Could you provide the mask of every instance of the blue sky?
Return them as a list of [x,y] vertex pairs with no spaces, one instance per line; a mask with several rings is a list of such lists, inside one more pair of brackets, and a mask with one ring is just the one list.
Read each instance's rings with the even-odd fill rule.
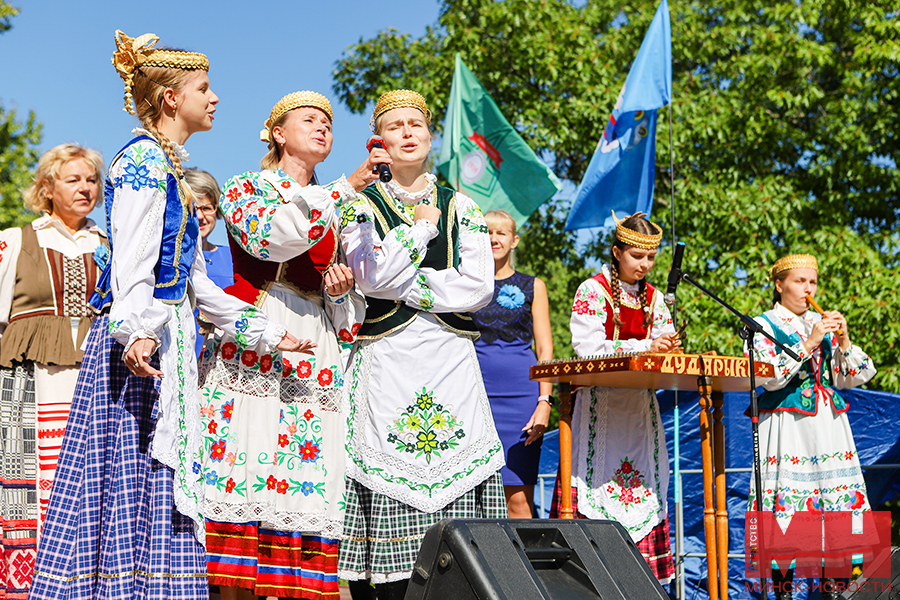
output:
[[[436,0],[324,1],[301,0],[266,2],[219,1],[148,2],[73,0],[11,0],[21,13],[12,19],[12,29],[0,36],[0,102],[5,110],[15,109],[21,122],[32,109],[44,126],[41,151],[70,140],[102,151],[106,163],[129,139],[137,119],[123,111],[123,85],[110,62],[116,28],[133,37],[149,32],[159,35],[161,44],[205,53],[209,57],[211,86],[220,98],[213,131],[195,134],[185,146],[192,156],[188,165],[212,172],[221,185],[231,175],[256,168],[267,147],[257,137],[273,105],[284,95],[302,89],[312,89],[328,96],[334,108],[334,142],[331,155],[317,170],[321,181],[329,181],[352,171],[365,159],[369,115],[351,115],[336,99],[331,89],[334,64],[349,46],[390,27],[418,38],[439,16],[439,4]],[[220,224],[212,234],[213,243],[225,243],[224,227]],[[95,209],[93,218],[104,226],[102,212]]]

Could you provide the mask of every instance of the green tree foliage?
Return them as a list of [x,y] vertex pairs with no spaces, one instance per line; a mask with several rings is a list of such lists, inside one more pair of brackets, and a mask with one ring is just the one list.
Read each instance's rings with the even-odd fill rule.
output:
[[[34,215],[26,212],[23,206],[21,190],[29,186],[32,180],[32,172],[39,154],[37,147],[41,140],[41,126],[32,111],[24,123],[17,121],[15,110],[5,110],[0,103],[0,229],[21,225],[32,219]],[[11,27],[10,20],[19,10],[0,0],[0,34]]]
[[[670,0],[673,48],[673,128],[677,200],[675,231],[689,245],[685,266],[696,279],[749,314],[759,314],[772,305],[767,270],[780,255],[804,251],[818,255],[821,272],[818,300],[827,310],[841,310],[849,319],[851,338],[871,354],[880,371],[870,387],[900,392],[898,268],[900,240],[893,227],[900,212],[900,135],[900,16],[895,3],[883,0],[729,0],[722,2]],[[656,7],[656,2],[599,0],[569,3],[563,0],[445,0],[438,22],[417,39],[390,29],[351,47],[336,65],[334,91],[351,110],[363,113],[382,92],[402,86],[421,91],[434,111],[438,131],[449,93],[454,56],[457,51],[536,152],[551,158],[557,175],[579,182]],[[574,237],[561,231],[566,202],[546,207],[526,225],[518,261],[523,270],[543,276],[548,283],[557,356],[569,355],[567,321],[573,289],[588,273],[587,265],[607,259],[609,239],[604,238],[577,250]],[[688,350],[735,354],[741,352],[735,319],[685,284],[679,290],[680,316],[688,318]],[[654,217],[668,232],[671,225],[668,120],[660,115]],[[663,282],[671,253],[664,247],[650,281]]]
[[10,19],[18,13],[18,9],[11,6],[6,2],[2,0],[0,0],[0,33],[7,31],[11,28]]

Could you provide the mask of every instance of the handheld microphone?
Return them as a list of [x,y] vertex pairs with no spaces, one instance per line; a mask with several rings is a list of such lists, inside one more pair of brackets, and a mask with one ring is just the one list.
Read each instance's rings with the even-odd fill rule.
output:
[[684,242],[678,242],[675,247],[671,269],[668,276],[668,283],[664,299],[666,305],[671,306],[675,304],[676,300],[676,293],[677,287],[683,276],[682,264],[685,247]]
[[[375,168],[378,172],[380,181],[384,183],[388,182],[392,180],[392,174],[388,164],[380,163],[382,164],[377,164]],[[371,152],[373,148],[379,148],[384,149],[383,138],[380,136],[375,135],[370,137],[366,146],[367,150]]]

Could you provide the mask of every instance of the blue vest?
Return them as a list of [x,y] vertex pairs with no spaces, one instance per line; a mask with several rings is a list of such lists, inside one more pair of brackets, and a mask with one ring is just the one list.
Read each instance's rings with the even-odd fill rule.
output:
[[[831,392],[831,402],[836,413],[846,412],[848,405],[832,386],[831,363],[832,355],[831,334],[827,334],[820,346],[821,359],[819,376],[817,380],[812,358],[803,362],[798,373],[782,389],[762,392],[758,398],[760,412],[791,411],[809,415],[817,415],[816,385]],[[787,333],[765,315],[762,316],[771,325],[775,338],[786,346],[791,347],[803,341],[796,332]]]
[[[178,181],[172,164],[163,151],[166,161],[170,168],[166,169],[166,200],[160,254],[154,269],[155,281],[154,297],[167,304],[180,304],[186,296],[190,278],[190,271],[199,236],[199,223],[192,205],[187,211],[181,200]],[[110,256],[90,301],[91,307],[99,313],[112,302],[110,279],[114,241],[110,235]],[[108,174],[105,182],[104,193],[107,228],[109,229],[115,190],[115,186]],[[156,140],[146,135],[140,135],[129,142],[116,156],[112,164],[132,145],[140,141],[147,140],[157,144]]]

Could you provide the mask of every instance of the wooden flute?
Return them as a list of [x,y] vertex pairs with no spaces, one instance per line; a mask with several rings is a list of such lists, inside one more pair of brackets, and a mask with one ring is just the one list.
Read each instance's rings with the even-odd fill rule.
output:
[[[810,304],[820,315],[824,317],[824,312],[822,308],[818,305],[811,295],[807,294],[806,297]],[[837,333],[838,337],[843,335],[843,331],[838,328]]]

